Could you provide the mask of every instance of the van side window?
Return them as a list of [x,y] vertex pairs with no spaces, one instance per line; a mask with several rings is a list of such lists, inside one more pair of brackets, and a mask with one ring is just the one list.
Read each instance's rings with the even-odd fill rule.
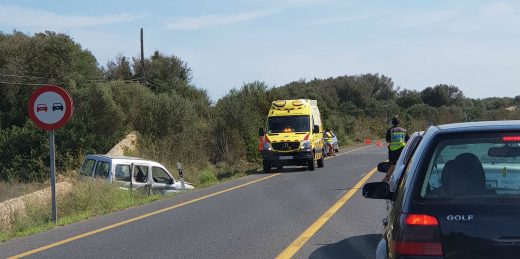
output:
[[148,180],[148,167],[143,165],[135,165],[134,168],[134,178],[136,182],[142,183],[146,183]]
[[121,181],[130,182],[130,165],[118,164],[115,169],[115,178],[117,181]]
[[82,165],[80,169],[80,174],[83,175],[87,176],[91,176],[94,168],[95,162],[95,160],[91,159],[87,159]]
[[110,163],[102,161],[98,161],[96,166],[95,175],[93,176],[97,177],[108,178],[109,174]]
[[165,170],[159,167],[152,167],[152,176],[153,180],[155,183],[172,184],[173,182],[172,178],[169,175]]

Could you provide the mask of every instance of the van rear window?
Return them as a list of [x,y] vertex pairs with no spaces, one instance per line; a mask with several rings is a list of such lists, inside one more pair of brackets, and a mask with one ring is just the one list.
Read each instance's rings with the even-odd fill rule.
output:
[[422,183],[420,193],[421,198],[450,202],[476,202],[495,201],[503,199],[520,201],[520,138],[512,138],[513,134],[487,134],[480,134],[447,136],[438,140],[436,146],[427,159],[426,169]]
[[115,177],[117,181],[121,181],[130,182],[130,165],[121,164],[117,164],[115,168]]
[[80,169],[80,173],[81,175],[90,176],[92,175],[93,169],[95,164],[95,160],[91,159],[87,159],[82,165]]
[[109,178],[110,167],[110,164],[107,162],[102,161],[98,161],[96,166],[95,173],[95,177]]

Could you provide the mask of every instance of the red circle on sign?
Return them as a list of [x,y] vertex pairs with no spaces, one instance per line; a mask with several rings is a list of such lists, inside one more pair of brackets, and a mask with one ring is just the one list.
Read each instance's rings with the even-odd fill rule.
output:
[[[33,92],[29,100],[28,105],[28,112],[31,119],[38,127],[48,131],[54,130],[60,128],[68,122],[72,116],[73,110],[73,104],[72,99],[68,93],[62,88],[58,86],[52,85],[46,85],[39,88]],[[34,111],[34,106],[36,101],[39,96],[47,92],[52,92],[57,94],[61,96],[65,103],[65,111],[63,117],[58,121],[54,123],[50,124],[44,122],[39,119],[36,115]]]

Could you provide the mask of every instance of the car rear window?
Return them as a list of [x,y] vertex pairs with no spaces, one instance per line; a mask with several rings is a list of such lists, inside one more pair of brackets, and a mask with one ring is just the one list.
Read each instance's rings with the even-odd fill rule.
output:
[[484,134],[461,135],[454,135],[442,137],[436,141],[434,149],[428,153],[427,163],[423,167],[425,172],[420,191],[420,197],[427,200],[435,200],[445,202],[496,202],[502,200],[511,200],[520,201],[520,137],[512,134],[496,133],[482,133]]

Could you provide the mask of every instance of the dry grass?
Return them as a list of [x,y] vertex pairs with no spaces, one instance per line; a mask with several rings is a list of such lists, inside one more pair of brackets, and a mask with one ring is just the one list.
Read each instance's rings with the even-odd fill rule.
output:
[[[58,194],[58,225],[63,225],[91,217],[108,213],[159,199],[162,197],[158,195],[149,196],[137,191],[129,191],[120,189],[116,184],[109,183],[105,180],[99,180],[94,179],[82,181],[73,181],[73,186],[71,191],[65,194]],[[50,229],[56,226],[51,221],[50,200],[42,201],[35,198],[32,200],[25,200],[25,209],[23,212],[17,211],[11,211],[9,216],[10,220],[9,224],[4,224],[0,225],[0,241],[4,241],[16,237],[25,236]]]
[[2,202],[14,198],[37,191],[44,188],[49,187],[50,189],[49,183],[16,183],[6,182],[0,181],[0,202]]

